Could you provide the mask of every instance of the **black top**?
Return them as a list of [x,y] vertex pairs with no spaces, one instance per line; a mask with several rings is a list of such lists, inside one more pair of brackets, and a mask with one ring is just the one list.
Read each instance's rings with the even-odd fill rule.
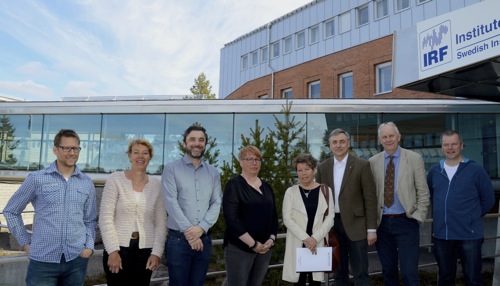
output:
[[229,180],[225,187],[222,204],[223,208],[223,213],[226,225],[224,236],[224,246],[226,246],[229,242],[239,248],[253,254],[253,250],[246,244],[239,239],[240,236],[247,232],[256,240],[261,243],[265,243],[269,239],[272,234],[277,235],[278,227],[278,220],[274,193],[270,185],[266,182],[262,181],[261,189],[262,195],[251,187],[241,175]]
[[311,190],[306,190],[299,186],[299,189],[305,206],[308,218],[307,226],[306,229],[306,233],[311,236],[313,232],[312,229],[318,205],[319,195],[320,186],[317,187]]

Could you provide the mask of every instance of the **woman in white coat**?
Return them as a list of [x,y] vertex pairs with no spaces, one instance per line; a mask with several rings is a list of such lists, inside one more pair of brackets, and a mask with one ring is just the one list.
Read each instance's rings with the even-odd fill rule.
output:
[[[314,177],[317,165],[317,161],[312,155],[303,153],[296,157],[293,161],[293,166],[297,173],[299,185],[295,185],[287,189],[283,203],[283,220],[287,229],[286,244],[282,280],[294,283],[297,285],[306,285],[307,281],[311,285],[320,285],[324,278],[324,272],[320,272],[296,273],[296,248],[305,247],[316,253],[316,248],[324,245],[324,240],[333,225],[334,213],[333,207],[329,209],[328,205],[333,206],[333,197],[331,189],[328,188],[329,196],[329,200],[328,204],[320,189],[320,184],[314,181]],[[328,213],[326,217],[323,216],[328,208]]]

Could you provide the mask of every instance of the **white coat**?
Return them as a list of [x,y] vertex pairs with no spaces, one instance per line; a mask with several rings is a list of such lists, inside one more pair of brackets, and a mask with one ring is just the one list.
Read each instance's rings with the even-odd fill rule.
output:
[[[306,230],[308,218],[305,206],[302,199],[298,185],[287,188],[283,202],[283,222],[287,228],[286,241],[286,246],[284,260],[282,280],[294,283],[298,282],[300,274],[296,272],[296,248],[302,247],[304,240],[309,237]],[[333,225],[335,212],[334,212],[332,191],[328,187],[329,197],[329,205],[320,190],[318,205],[313,225],[313,236],[318,243],[317,246],[319,247],[324,245],[324,240]],[[313,272],[313,281],[324,281],[324,272]],[[328,205],[333,207],[329,207],[327,217],[323,220]]]

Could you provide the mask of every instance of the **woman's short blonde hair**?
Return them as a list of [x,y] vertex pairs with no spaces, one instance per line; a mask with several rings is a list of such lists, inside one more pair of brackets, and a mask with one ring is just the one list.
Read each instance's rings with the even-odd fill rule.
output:
[[128,149],[126,153],[130,155],[132,152],[132,147],[135,145],[143,145],[147,147],[151,158],[153,157],[153,147],[150,142],[145,139],[141,138],[137,139],[134,139],[130,141],[128,145]]
[[238,157],[240,161],[241,160],[245,158],[245,157],[249,155],[253,155],[260,159],[262,159],[262,154],[260,150],[256,147],[252,145],[247,145],[249,146],[242,147],[239,151]]

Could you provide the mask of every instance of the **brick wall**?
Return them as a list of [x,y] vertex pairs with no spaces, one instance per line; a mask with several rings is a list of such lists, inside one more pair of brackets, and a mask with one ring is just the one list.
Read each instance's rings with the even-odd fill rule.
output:
[[[379,98],[383,99],[392,98],[426,98],[451,99],[451,97],[437,94],[411,91],[396,88],[392,92],[376,95],[376,65],[392,61],[392,51],[393,37],[391,35],[323,57],[274,73],[274,98],[281,98],[281,91],[288,88],[292,88],[293,98],[308,98],[308,83],[320,80],[320,98],[339,98],[339,75],[349,72],[353,72],[353,90],[354,98],[373,99]],[[227,97],[227,99],[255,99],[265,94],[271,99],[271,74],[246,83]]]

